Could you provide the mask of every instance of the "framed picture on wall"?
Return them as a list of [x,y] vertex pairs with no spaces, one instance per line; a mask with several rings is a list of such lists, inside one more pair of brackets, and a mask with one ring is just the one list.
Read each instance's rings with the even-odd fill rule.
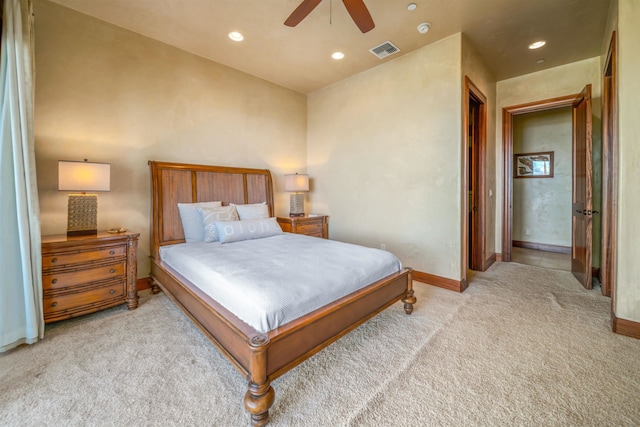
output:
[[514,178],[550,178],[554,176],[554,153],[552,150],[547,152],[526,153],[514,154]]

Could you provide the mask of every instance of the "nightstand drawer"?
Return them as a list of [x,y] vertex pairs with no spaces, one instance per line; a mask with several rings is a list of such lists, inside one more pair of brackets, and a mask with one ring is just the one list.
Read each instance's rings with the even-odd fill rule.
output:
[[323,227],[321,222],[317,222],[313,223],[305,224],[302,223],[297,225],[296,230],[297,234],[303,234],[311,236],[321,236],[322,234]]
[[83,290],[80,292],[62,294],[51,296],[45,296],[43,299],[43,306],[45,317],[50,317],[61,314],[60,312],[70,310],[74,311],[91,309],[87,306],[102,304],[108,300],[115,299],[124,300],[125,296],[126,282],[122,280],[106,286],[90,289]]
[[292,217],[277,217],[277,221],[284,232],[306,235],[314,237],[328,238],[328,224],[326,215],[316,215],[318,216]]
[[43,290],[57,289],[75,286],[93,282],[121,277],[124,278],[125,274],[126,264],[125,260],[121,262],[98,266],[91,268],[83,269],[75,271],[70,271],[47,273],[43,274]]
[[102,247],[91,250],[76,252],[61,252],[54,254],[48,254],[44,253],[42,257],[42,265],[43,269],[78,263],[83,263],[112,258],[122,257],[126,257],[126,245],[120,245],[118,246]]

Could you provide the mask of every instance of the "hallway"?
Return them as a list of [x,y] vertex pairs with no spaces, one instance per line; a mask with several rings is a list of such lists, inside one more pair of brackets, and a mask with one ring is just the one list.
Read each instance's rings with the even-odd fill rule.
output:
[[518,247],[512,247],[512,261],[523,264],[558,270],[571,271],[571,255],[562,253],[541,251],[539,250],[529,249]]

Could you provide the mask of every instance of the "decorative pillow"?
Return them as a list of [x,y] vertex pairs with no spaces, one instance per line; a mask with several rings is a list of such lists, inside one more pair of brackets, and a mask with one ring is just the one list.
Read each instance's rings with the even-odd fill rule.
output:
[[218,241],[218,236],[215,224],[218,221],[235,221],[239,220],[235,207],[230,205],[231,206],[225,206],[206,208],[197,208],[202,218],[202,223],[204,227],[204,242],[213,242]]
[[197,209],[200,207],[218,207],[222,205],[222,202],[218,201],[214,201],[210,202],[190,203],[177,203],[183,228],[186,243],[198,242],[202,242],[204,238],[204,232],[202,218]]
[[218,236],[221,243],[229,243],[244,240],[256,239],[268,237],[280,234],[284,234],[275,217],[270,218],[253,220],[230,221],[222,222],[215,222]]
[[262,203],[252,204],[236,205],[232,203],[230,205],[235,206],[239,216],[239,220],[245,220],[264,219],[269,218],[269,210],[266,201]]

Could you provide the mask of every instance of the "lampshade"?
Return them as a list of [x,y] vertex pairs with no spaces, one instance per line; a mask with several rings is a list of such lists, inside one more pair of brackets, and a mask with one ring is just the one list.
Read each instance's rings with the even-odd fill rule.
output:
[[63,191],[78,191],[82,192],[91,191],[110,191],[110,164],[106,163],[101,163],[73,161],[58,161],[58,190]]
[[309,191],[309,176],[306,174],[289,174],[285,176],[285,191],[298,192]]
[[70,191],[81,192],[81,194],[69,194],[68,199],[67,232],[68,236],[88,235],[97,233],[97,194],[87,194],[86,192],[110,191],[110,164],[89,162],[85,158],[85,162],[73,161],[58,161],[58,189],[62,191]]

